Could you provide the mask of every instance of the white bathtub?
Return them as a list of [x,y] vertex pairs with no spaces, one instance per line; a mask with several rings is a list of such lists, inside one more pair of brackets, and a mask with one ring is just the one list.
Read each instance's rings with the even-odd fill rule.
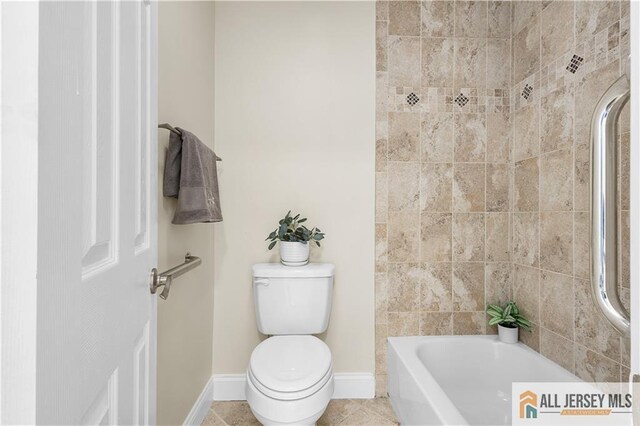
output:
[[418,336],[414,337],[392,337],[388,339],[388,387],[390,400],[398,418],[403,425],[504,425],[511,424],[511,382],[575,382],[580,380],[563,368],[521,343],[507,344],[499,342],[496,336]]

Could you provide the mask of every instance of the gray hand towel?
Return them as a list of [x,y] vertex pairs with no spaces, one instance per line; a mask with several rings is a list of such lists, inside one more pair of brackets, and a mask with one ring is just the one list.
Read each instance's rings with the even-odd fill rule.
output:
[[166,157],[164,174],[163,189],[164,196],[178,198],[178,203],[172,223],[179,224],[218,222],[222,221],[222,217],[218,187],[216,161],[217,155],[203,143],[193,134],[183,129],[177,128],[183,136],[171,133],[169,146]]

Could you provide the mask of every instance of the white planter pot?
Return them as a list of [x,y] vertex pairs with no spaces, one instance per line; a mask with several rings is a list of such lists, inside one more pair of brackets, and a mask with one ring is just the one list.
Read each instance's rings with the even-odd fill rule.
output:
[[498,332],[499,340],[505,343],[518,343],[518,333],[519,329],[518,327],[512,328],[505,327],[501,325],[498,325]]
[[309,260],[309,244],[305,242],[290,242],[280,241],[279,244],[281,263],[288,266],[302,266],[307,264]]

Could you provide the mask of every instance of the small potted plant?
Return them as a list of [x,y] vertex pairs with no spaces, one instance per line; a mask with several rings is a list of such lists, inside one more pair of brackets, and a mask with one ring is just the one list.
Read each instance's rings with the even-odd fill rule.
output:
[[309,229],[301,223],[307,222],[307,218],[300,218],[300,214],[291,217],[291,211],[289,211],[284,218],[279,221],[278,227],[267,237],[266,241],[271,241],[267,249],[271,250],[279,240],[280,244],[280,253],[281,261],[284,265],[291,266],[301,266],[307,264],[309,259],[309,241],[315,242],[318,247],[325,234],[321,232],[318,228]]
[[506,343],[517,343],[518,339],[518,331],[520,327],[527,331],[531,331],[531,324],[525,317],[521,315],[517,306],[514,301],[508,301],[504,308],[493,304],[488,304],[486,312],[491,318],[489,321],[489,325],[498,325],[498,332],[499,340]]

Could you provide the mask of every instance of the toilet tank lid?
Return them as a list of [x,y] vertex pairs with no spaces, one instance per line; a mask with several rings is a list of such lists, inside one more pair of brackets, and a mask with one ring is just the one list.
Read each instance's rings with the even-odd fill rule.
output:
[[286,266],[280,263],[261,263],[253,265],[253,277],[260,278],[297,278],[295,277],[309,278],[330,277],[334,275],[335,266],[333,264],[325,263],[312,263],[302,266]]

